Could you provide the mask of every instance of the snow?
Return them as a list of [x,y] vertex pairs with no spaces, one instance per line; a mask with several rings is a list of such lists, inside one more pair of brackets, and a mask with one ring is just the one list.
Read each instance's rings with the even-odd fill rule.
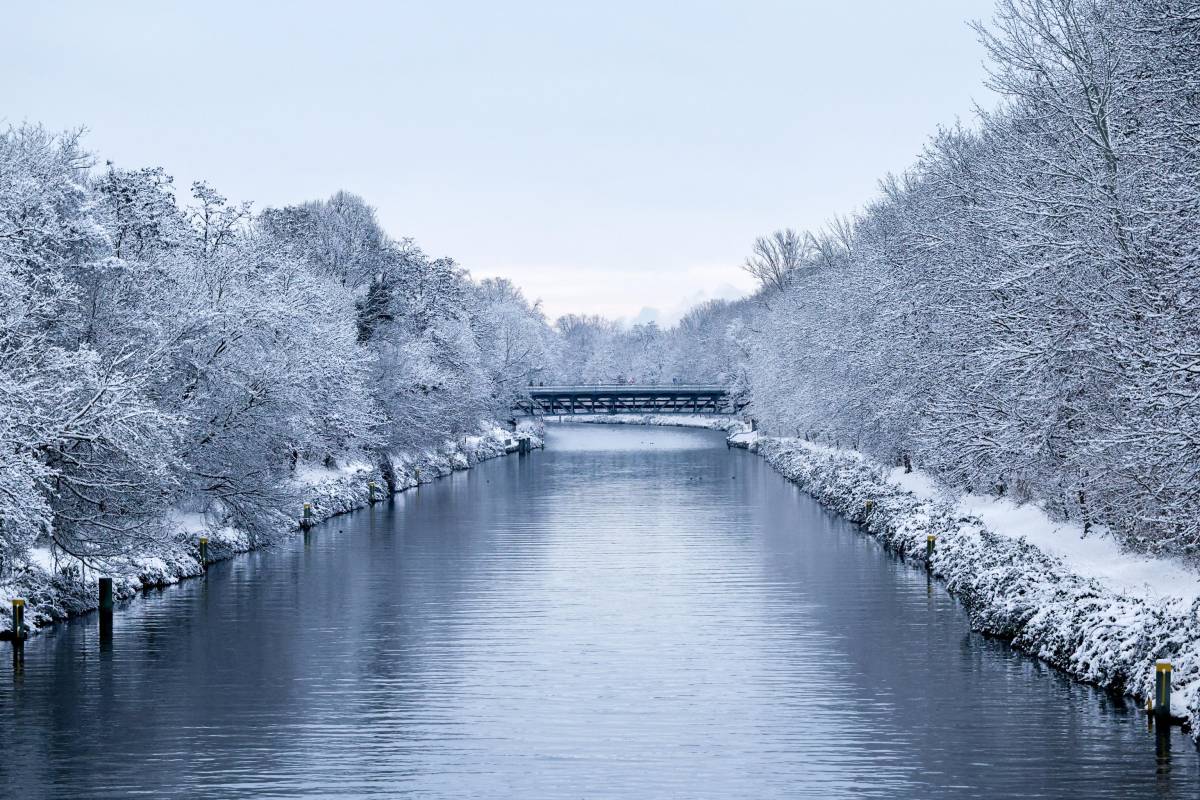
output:
[[[202,573],[197,542],[201,534],[209,539],[209,561],[221,560],[268,543],[243,528],[229,524],[231,516],[214,503],[208,510],[176,506],[168,510],[161,520],[161,540],[147,545],[151,550],[99,560],[105,574],[114,577],[114,596],[126,600],[147,586],[164,586]],[[368,481],[375,481],[379,499],[386,499],[387,484],[379,469],[360,459],[348,458],[339,466],[301,464],[279,493],[282,505],[272,512],[277,536],[299,530],[300,498],[311,505],[314,523],[369,505]],[[0,597],[26,597],[28,622],[37,628],[96,608],[98,571],[90,567],[81,574],[74,559],[60,555],[56,560],[46,544],[29,548],[26,560],[14,576],[0,583]],[[397,491],[402,491],[487,460],[518,451],[520,439],[529,439],[535,448],[542,446],[541,427],[524,421],[515,433],[489,423],[479,434],[416,453],[395,453],[390,458]]]
[[195,511],[187,511],[177,508],[172,508],[168,515],[168,525],[172,528],[186,534],[197,534],[207,530],[212,526],[207,513]]
[[741,430],[730,434],[729,439],[730,443],[743,447],[750,447],[757,443],[761,436],[758,431]]
[[1155,598],[1171,598],[1190,603],[1200,597],[1200,575],[1177,560],[1144,556],[1125,552],[1105,528],[1094,529],[1085,538],[1082,525],[1053,521],[1042,509],[1031,503],[1018,505],[1009,500],[969,494],[959,500],[957,507],[962,514],[979,517],[990,530],[1012,538],[1024,538],[1040,549],[1061,559],[1074,573],[1100,581],[1117,592],[1136,593]]
[[1112,591],[1189,604],[1200,598],[1200,574],[1177,560],[1139,555],[1125,551],[1106,528],[1096,526],[1085,536],[1082,526],[1076,523],[1055,520],[1034,503],[1017,504],[1010,499],[971,493],[954,493],[942,486],[931,476],[919,470],[907,473],[897,466],[886,473],[886,480],[922,500],[951,502],[959,515],[978,518],[990,531],[1009,538],[1024,539],[1044,552],[1061,560],[1075,575],[1097,580]]
[[369,474],[373,469],[372,465],[362,460],[354,460],[340,466],[328,467],[319,464],[307,463],[298,464],[293,475],[293,482],[299,485],[313,485],[328,481],[340,479],[351,476]]
[[[1010,499],[949,492],[918,470],[908,474],[876,463],[858,453],[792,439],[761,437],[746,446],[823,504],[857,522],[901,557],[922,564],[962,601],[975,629],[1010,640],[1014,647],[1042,659],[1087,682],[1125,692],[1143,701],[1153,696],[1154,663],[1161,658],[1172,662],[1172,714],[1184,718],[1195,736],[1200,729],[1200,579],[1181,562],[1124,553],[1106,531],[1096,528],[1084,538],[1081,527],[1052,520],[1034,504],[1014,504]],[[937,544],[932,559],[926,556],[926,537],[934,534]]]
[[929,500],[937,499],[942,493],[934,480],[923,472],[917,471],[906,473],[902,467],[896,467],[887,473],[888,480],[922,499]]
[[50,550],[49,545],[43,545],[30,548],[27,555],[29,563],[48,572],[50,572],[56,569],[55,559]]

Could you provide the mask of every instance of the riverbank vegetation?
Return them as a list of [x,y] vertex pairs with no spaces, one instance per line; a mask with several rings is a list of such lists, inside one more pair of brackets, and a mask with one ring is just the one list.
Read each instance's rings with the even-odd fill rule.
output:
[[750,411],[770,433],[854,447],[886,463],[914,462],[950,487],[1037,502],[1057,519],[1080,524],[1085,536],[1108,532],[1132,550],[1200,557],[1200,257],[1200,14],[1184,0],[1094,3],[1077,0],[999,0],[994,20],[976,28],[989,56],[990,85],[1002,98],[997,108],[977,111],[972,121],[937,130],[913,167],[880,180],[880,196],[855,215],[836,218],[819,232],[778,231],[757,240],[744,267],[761,285],[754,299],[698,307],[671,332],[622,332],[597,320],[582,320],[562,333],[574,352],[572,378],[597,381],[618,362],[643,375],[729,383],[752,402]]
[[258,541],[289,527],[297,469],[367,461],[396,489],[393,454],[427,452],[480,432],[486,420],[507,418],[513,397],[548,365],[553,334],[540,309],[504,280],[473,281],[454,260],[427,256],[412,240],[389,238],[364,200],[343,192],[325,200],[254,213],[249,204],[231,202],[205,183],[194,184],[182,203],[162,169],[98,166],[75,134],[53,134],[30,124],[0,133],[0,445],[8,455],[0,461],[0,570],[21,569],[35,543],[85,565],[154,552],[173,541],[181,514],[203,514]]
[[1081,680],[1131,695],[1143,703],[1154,696],[1156,662],[1167,659],[1174,667],[1170,705],[1172,716],[1185,719],[1195,737],[1200,715],[1200,579],[1173,560],[1118,555],[1112,542],[1080,541],[1081,525],[1055,524],[1034,507],[1019,508],[1008,500],[951,492],[930,492],[927,476],[884,466],[855,452],[789,438],[763,437],[752,434],[730,440],[760,454],[780,473],[832,509],[857,522],[898,556],[922,564],[962,601],[976,630],[1011,641],[1015,647],[1049,662]]
[[1200,552],[1200,246],[1200,15],[1185,1],[1089,3],[1072,0],[1000,0],[994,23],[980,28],[1000,106],[936,133],[911,169],[882,179],[880,196],[863,210],[816,232],[781,231],[757,241],[745,267],[762,282],[755,298],[697,306],[670,330],[570,314],[553,323],[508,280],[473,281],[461,265],[386,234],[366,201],[343,191],[326,200],[258,211],[200,182],[183,191],[161,169],[99,164],[76,136],[23,125],[0,134],[0,447],[0,571],[13,569],[36,542],[86,561],[145,552],[170,535],[176,512],[211,514],[258,539],[277,529],[297,469],[366,460],[394,487],[390,455],[426,449],[476,433],[533,383],[638,381],[728,384],[752,401],[752,412],[769,432],[852,446],[885,462],[907,458],[951,486],[1037,502],[1057,518],[1080,523],[1085,534],[1108,528],[1127,547],[1194,557]]
[[940,129],[912,168],[881,180],[881,196],[857,215],[820,232],[763,238],[747,265],[764,284],[731,333],[745,353],[739,373],[755,414],[769,431],[855,447],[889,464],[907,456],[951,486],[1036,501],[1057,518],[1079,523],[1087,536],[1103,526],[1135,550],[1200,555],[1200,267],[1200,18],[1193,3],[1173,1],[1093,3],[1076,0],[1000,0],[994,22],[978,31],[990,55],[991,84],[1004,98],[998,109],[978,111],[973,124]]

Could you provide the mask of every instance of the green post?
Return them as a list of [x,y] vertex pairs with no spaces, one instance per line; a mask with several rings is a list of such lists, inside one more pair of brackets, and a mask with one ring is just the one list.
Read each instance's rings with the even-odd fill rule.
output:
[[19,642],[24,640],[25,636],[24,614],[26,601],[22,598],[15,598],[11,600],[12,606],[12,624],[14,640]]
[[873,512],[874,506],[874,500],[868,499],[865,503],[865,512],[868,516]]
[[1155,683],[1154,708],[1155,715],[1161,720],[1168,720],[1171,716],[1171,690],[1172,664],[1168,661],[1160,660],[1156,662]]
[[208,562],[208,538],[203,536],[199,538],[199,559],[202,567],[206,569]]
[[931,564],[935,549],[936,539],[936,535],[930,533],[927,537],[926,550],[927,564]]
[[367,485],[368,489],[369,499],[369,503],[374,504],[376,501],[376,483],[373,481],[369,481]]

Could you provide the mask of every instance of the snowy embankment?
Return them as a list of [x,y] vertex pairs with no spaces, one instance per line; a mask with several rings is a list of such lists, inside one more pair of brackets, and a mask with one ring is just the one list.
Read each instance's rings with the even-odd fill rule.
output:
[[855,453],[796,440],[745,434],[729,440],[760,454],[777,470],[828,507],[859,523],[901,557],[926,563],[927,535],[937,536],[929,568],[962,601],[977,631],[1009,639],[1019,650],[1036,655],[1084,681],[1130,694],[1144,703],[1153,693],[1155,661],[1163,658],[1174,665],[1171,711],[1186,721],[1195,736],[1200,727],[1200,576],[1177,562],[1124,553],[1103,530],[1084,536],[1081,526],[1052,520],[1035,505],[1018,505],[1006,499],[943,491],[923,473],[886,468]]
[[732,436],[748,430],[748,425],[738,418],[725,415],[679,414],[577,414],[573,415],[549,416],[542,418],[548,421],[556,421],[574,423],[691,427],[721,430]]
[[[81,570],[78,560],[62,555],[55,556],[46,546],[32,549],[27,564],[13,570],[13,575],[0,583],[0,598],[22,597],[26,599],[26,624],[36,628],[92,610],[98,607],[98,579],[102,574],[113,577],[115,598],[127,600],[147,588],[169,585],[203,573],[199,552],[199,537],[208,537],[208,561],[219,561],[269,543],[255,540],[246,530],[231,525],[212,514],[177,511],[163,525],[168,535],[152,544],[152,553],[105,559],[102,573],[91,567]],[[306,464],[298,466],[289,482],[275,491],[282,507],[277,513],[279,531],[290,533],[300,530],[301,502],[310,503],[313,523],[370,505],[370,481],[376,484],[377,499],[386,499],[389,489],[378,465],[352,460],[337,468]],[[516,433],[490,425],[479,434],[417,453],[392,455],[393,488],[397,493],[490,459],[519,451],[520,439],[528,439],[533,447],[543,446],[540,428],[524,422]]]

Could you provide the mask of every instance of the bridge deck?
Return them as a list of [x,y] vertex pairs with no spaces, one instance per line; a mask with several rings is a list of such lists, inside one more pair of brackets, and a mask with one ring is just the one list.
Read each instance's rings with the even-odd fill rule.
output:
[[747,405],[730,395],[726,387],[719,385],[644,384],[639,385],[598,385],[542,386],[528,388],[530,398],[516,404],[514,411],[534,415],[640,413],[691,413],[736,414]]

